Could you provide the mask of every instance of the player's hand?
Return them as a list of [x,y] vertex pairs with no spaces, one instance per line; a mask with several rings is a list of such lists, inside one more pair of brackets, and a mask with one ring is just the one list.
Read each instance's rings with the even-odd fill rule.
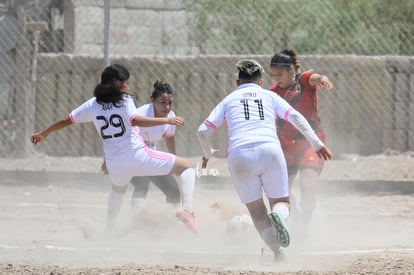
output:
[[323,147],[317,151],[316,152],[319,157],[319,158],[323,158],[324,160],[328,160],[329,158],[329,161],[332,157],[332,152],[325,146]]
[[170,118],[169,119],[169,124],[174,125],[178,127],[183,127],[185,122],[184,118],[177,116],[176,117]]
[[[209,159],[203,156],[202,159],[202,169],[203,169],[207,168],[207,164],[209,160]],[[217,149],[211,149],[212,156],[213,155],[215,154],[220,151]]]
[[106,175],[110,174],[109,173],[106,166],[106,162],[104,161],[101,166],[101,171]]
[[202,169],[203,169],[207,168],[207,164],[209,160],[207,157],[206,159],[203,155],[202,160]]
[[34,133],[31,137],[31,142],[36,145],[38,143],[44,140],[46,137],[39,133],[35,134]]
[[329,90],[333,88],[333,85],[328,78],[329,77],[323,76],[321,76],[320,81],[320,82],[319,86],[325,89],[328,89]]

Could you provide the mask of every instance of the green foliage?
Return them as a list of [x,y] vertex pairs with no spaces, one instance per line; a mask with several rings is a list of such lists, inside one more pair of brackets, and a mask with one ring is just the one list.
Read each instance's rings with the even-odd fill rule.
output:
[[302,54],[348,54],[371,55],[414,55],[414,1],[408,0],[312,0],[204,0],[193,1],[185,0],[186,8],[191,14],[191,25],[193,29],[193,40],[203,54],[267,54],[288,47],[294,49]]

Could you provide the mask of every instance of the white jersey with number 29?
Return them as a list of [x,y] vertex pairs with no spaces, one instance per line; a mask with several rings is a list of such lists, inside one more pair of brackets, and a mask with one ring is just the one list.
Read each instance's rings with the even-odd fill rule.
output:
[[130,96],[126,95],[123,102],[119,103],[120,107],[116,107],[112,104],[99,104],[95,97],[92,98],[85,102],[70,113],[70,119],[75,123],[93,122],[95,127],[100,135],[102,140],[105,157],[107,161],[121,155],[124,152],[131,150],[131,148],[144,147],[142,139],[138,134],[137,130],[134,130],[131,125],[131,121],[136,114],[136,108],[135,104]]
[[150,149],[145,144],[143,139],[139,134],[139,127],[133,127],[130,122],[137,116],[135,104],[130,96],[126,95],[118,108],[112,104],[99,104],[94,97],[87,101],[71,112],[69,116],[72,122],[77,123],[93,122],[102,139],[106,163],[113,184],[119,186],[123,186],[128,184],[132,176],[141,176],[164,175],[170,173],[175,161],[175,155]]

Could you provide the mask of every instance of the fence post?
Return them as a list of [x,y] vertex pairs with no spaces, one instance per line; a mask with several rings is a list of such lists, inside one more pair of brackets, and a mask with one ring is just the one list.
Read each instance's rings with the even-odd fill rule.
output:
[[34,106],[35,98],[31,83],[31,59],[32,47],[28,42],[24,6],[21,4],[16,6],[17,14],[17,20],[21,30],[17,46],[16,47],[16,67],[15,82],[14,99],[15,97],[16,123],[18,124],[17,131],[17,137],[15,145],[15,156],[22,157],[28,156],[32,153],[33,147],[30,140],[30,136],[34,129],[34,116],[35,104]]
[[106,67],[110,65],[109,52],[109,38],[110,18],[110,0],[104,0],[104,42],[103,40],[104,48],[104,67]]

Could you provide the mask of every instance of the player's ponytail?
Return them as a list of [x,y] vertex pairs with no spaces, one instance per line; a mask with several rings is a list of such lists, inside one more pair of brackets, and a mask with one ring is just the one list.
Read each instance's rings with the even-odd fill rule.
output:
[[113,64],[105,68],[101,75],[101,83],[97,84],[94,90],[94,95],[96,98],[98,103],[105,104],[112,103],[116,107],[120,107],[124,99],[125,92],[120,91],[120,87],[116,85],[116,80],[122,81],[129,80],[130,74],[127,68],[121,65],[117,64]]

